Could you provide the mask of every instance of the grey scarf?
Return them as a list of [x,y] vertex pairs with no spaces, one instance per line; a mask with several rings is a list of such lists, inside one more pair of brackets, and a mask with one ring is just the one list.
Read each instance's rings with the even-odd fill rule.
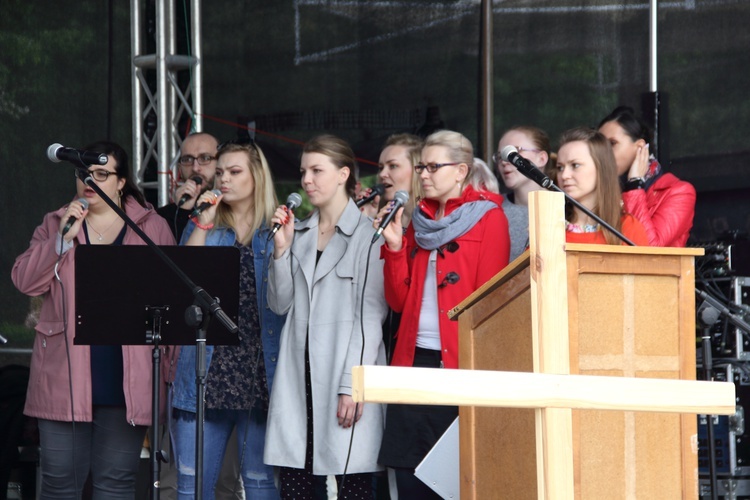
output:
[[412,224],[414,228],[416,242],[421,248],[432,251],[468,232],[490,210],[499,206],[495,203],[487,200],[480,200],[463,204],[449,215],[435,221],[425,216],[421,209],[415,210],[412,220]]

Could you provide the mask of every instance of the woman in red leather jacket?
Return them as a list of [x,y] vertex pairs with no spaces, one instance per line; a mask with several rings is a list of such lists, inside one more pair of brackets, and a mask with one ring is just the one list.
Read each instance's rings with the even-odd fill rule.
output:
[[618,173],[623,181],[622,194],[625,210],[642,223],[646,230],[650,246],[675,247],[682,247],[686,244],[693,222],[696,198],[695,188],[689,183],[681,180],[672,174],[664,172],[655,157],[649,154],[649,144],[651,140],[651,131],[642,121],[636,117],[632,108],[621,105],[603,119],[599,126],[599,131],[608,138],[612,146],[617,165]]
[[[439,131],[428,137],[422,150],[421,163],[415,166],[424,196],[415,209],[405,237],[402,228],[401,213],[397,213],[383,233],[386,243],[380,252],[384,261],[385,295],[390,308],[402,314],[391,365],[401,366],[458,368],[458,325],[447,317],[449,311],[508,264],[510,244],[507,220],[501,207],[501,195],[474,189],[469,182],[474,163],[472,145],[462,134],[450,131]],[[459,413],[456,406],[388,405],[385,429],[378,462],[395,469],[399,498],[440,498],[414,476],[414,469]],[[373,224],[376,229],[392,206],[389,202],[379,213]]]

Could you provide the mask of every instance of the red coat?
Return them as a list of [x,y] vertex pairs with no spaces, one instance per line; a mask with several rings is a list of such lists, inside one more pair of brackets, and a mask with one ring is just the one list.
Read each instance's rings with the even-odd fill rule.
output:
[[665,173],[657,179],[648,190],[638,189],[624,192],[622,196],[626,211],[631,214],[642,223],[646,231],[650,246],[669,247],[684,247],[688,239],[693,223],[696,199],[696,191],[690,183],[681,180],[669,173]]
[[[453,253],[447,249],[437,256],[436,279],[439,285],[448,273],[455,272],[461,278],[455,283],[437,289],[440,332],[443,364],[447,368],[458,368],[458,322],[449,320],[447,313],[458,304],[507,265],[509,260],[510,244],[507,220],[501,206],[503,197],[492,193],[474,190],[469,186],[464,189],[461,197],[449,200],[445,208],[446,216],[465,203],[484,199],[495,202],[498,207],[487,212],[481,220],[465,234],[454,240],[459,246]],[[424,284],[430,251],[421,248],[416,245],[413,227],[409,226],[401,251],[390,251],[386,245],[382,245],[381,256],[385,261],[385,294],[387,302],[393,310],[402,314],[400,326],[397,333],[392,365],[399,366],[412,366],[414,357]],[[419,206],[427,216],[433,218],[439,204],[433,200],[424,200]]]

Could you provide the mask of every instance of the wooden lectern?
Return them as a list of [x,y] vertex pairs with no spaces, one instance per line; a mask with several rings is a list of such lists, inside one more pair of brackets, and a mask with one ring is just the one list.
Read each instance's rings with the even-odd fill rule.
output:
[[[565,244],[564,219],[559,195],[541,193],[530,201],[530,249],[451,312],[460,323],[460,367],[465,369],[695,380],[694,257],[703,251],[694,249]],[[587,410],[493,408],[461,406],[460,424],[462,499],[510,498],[515,500],[543,498],[544,475],[568,474],[571,466],[575,499],[649,498],[698,498],[697,427],[695,415]],[[564,426],[571,422],[572,458],[565,438],[558,443],[542,443],[549,425]],[[552,456],[539,457],[542,448],[552,445]]]
[[559,193],[535,192],[530,195],[530,249],[450,312],[460,323],[460,370],[366,366],[354,367],[352,374],[353,400],[391,403],[460,404],[461,499],[645,499],[698,498],[696,413],[734,414],[734,385],[730,383],[695,381],[695,344],[693,259],[701,249],[687,249],[565,244],[563,198]]

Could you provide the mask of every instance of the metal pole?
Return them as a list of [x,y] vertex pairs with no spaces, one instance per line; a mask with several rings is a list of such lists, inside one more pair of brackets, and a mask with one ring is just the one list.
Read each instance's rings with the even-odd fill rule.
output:
[[162,206],[168,203],[169,183],[168,175],[164,175],[170,162],[168,142],[170,137],[171,120],[169,115],[167,54],[168,46],[167,36],[168,32],[167,21],[167,9],[166,2],[171,0],[156,0],[156,40],[157,44],[156,57],[156,83],[157,89],[156,93],[157,123],[157,169],[158,205]]
[[131,16],[131,55],[133,59],[131,63],[132,118],[132,170],[135,177],[143,170],[143,94],[138,76],[139,68],[134,62],[136,57],[141,55],[142,48],[141,41],[141,11],[140,0],[131,0],[130,4]]
[[493,136],[493,62],[492,45],[493,33],[492,0],[482,0],[481,6],[480,37],[481,50],[480,75],[480,145],[476,152],[491,166],[491,159],[494,151]]
[[191,47],[195,61],[192,71],[192,99],[194,115],[191,117],[193,124],[192,129],[195,131],[203,131],[203,95],[202,91],[203,87],[202,54],[202,21],[201,0],[191,0]]
[[658,92],[657,55],[657,4],[658,0],[650,0],[649,19],[649,67],[650,71],[649,78],[649,92]]

